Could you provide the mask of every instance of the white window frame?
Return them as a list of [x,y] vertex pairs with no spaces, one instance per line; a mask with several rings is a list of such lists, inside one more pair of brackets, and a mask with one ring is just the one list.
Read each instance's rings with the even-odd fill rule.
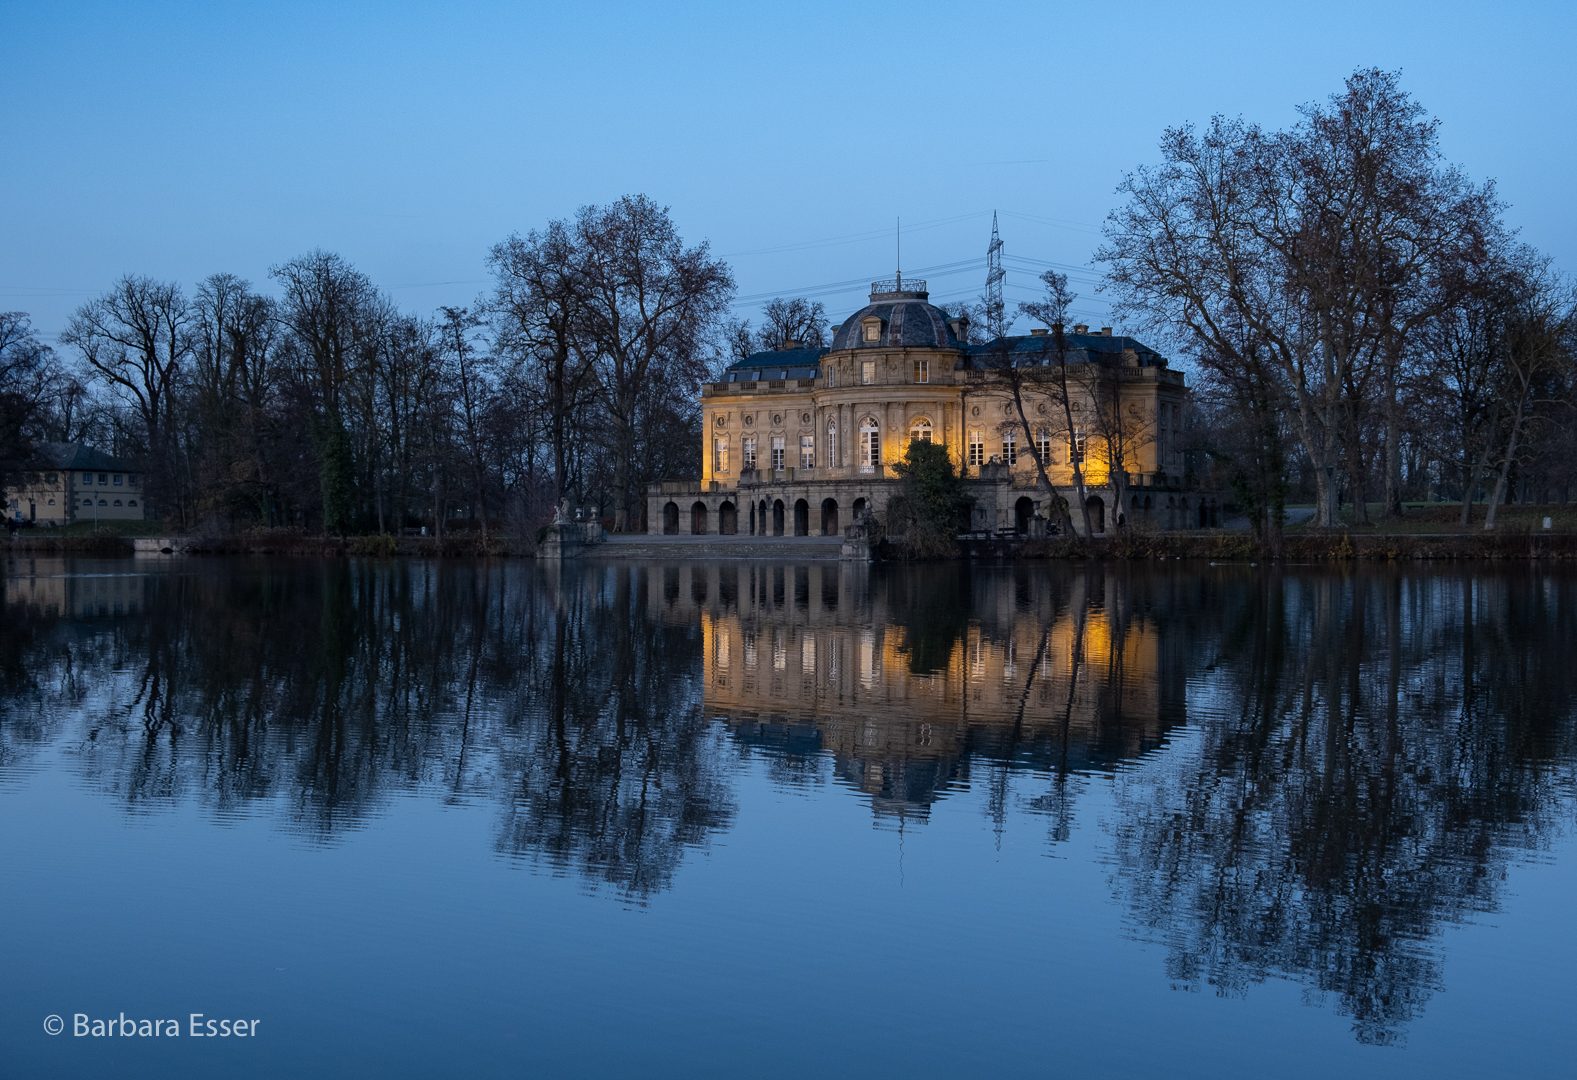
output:
[[1037,430],[1035,451],[1037,459],[1042,466],[1049,466],[1051,462],[1051,433],[1049,429],[1042,427]]
[[729,438],[724,436],[714,439],[714,474],[727,474],[729,470]]
[[772,467],[773,471],[782,471],[785,466],[786,445],[784,436],[772,436],[771,443]]
[[984,441],[984,432],[980,430],[970,430],[968,438],[968,465],[975,467],[985,464]]
[[914,360],[914,382],[917,384],[929,384],[929,363],[928,359],[917,359]]
[[874,418],[868,418],[862,421],[860,432],[860,466],[863,471],[873,471],[881,462],[880,437],[880,425]]
[[1002,462],[1010,466],[1016,465],[1017,452],[1016,445],[1016,429],[1010,428],[1002,433]]
[[928,418],[921,417],[916,419],[911,425],[910,432],[910,440],[929,443],[933,441],[934,428]]
[[753,470],[756,466],[756,440],[754,436],[747,436],[743,439],[742,450],[742,470]]
[[876,362],[873,360],[866,360],[861,362],[861,385],[872,385],[875,381],[875,374]]
[[1084,465],[1087,457],[1087,437],[1081,428],[1075,427],[1070,434],[1069,443],[1070,464]]
[[838,466],[838,448],[836,422],[829,422],[827,430],[828,466],[834,468]]
[[815,465],[815,435],[801,435],[800,440],[800,469],[813,469]]

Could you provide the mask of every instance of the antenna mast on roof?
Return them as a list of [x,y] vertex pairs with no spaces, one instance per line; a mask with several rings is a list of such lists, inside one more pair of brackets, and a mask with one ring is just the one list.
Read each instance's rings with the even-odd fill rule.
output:
[[897,217],[896,222],[896,287],[898,291],[902,291],[903,286],[902,282],[901,267],[901,217]]
[[985,298],[985,311],[988,333],[994,339],[1005,336],[1005,304],[1003,296],[1003,283],[1005,275],[1001,262],[1001,253],[1003,245],[998,232],[997,216],[994,210],[991,242],[988,248],[988,269]]

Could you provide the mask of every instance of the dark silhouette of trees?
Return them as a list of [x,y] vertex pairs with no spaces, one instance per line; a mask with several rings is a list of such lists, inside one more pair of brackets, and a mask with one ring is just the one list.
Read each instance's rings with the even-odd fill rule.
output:
[[147,489],[154,499],[173,504],[165,508],[185,520],[184,492],[172,467],[169,437],[174,426],[175,387],[192,350],[192,310],[178,284],[159,282],[144,276],[126,275],[105,295],[80,307],[59,337],[61,344],[76,347],[91,377],[108,387],[112,395],[128,400],[139,423],[135,435],[146,458]]
[[1367,426],[1378,422],[1388,445],[1386,475],[1395,473],[1401,420],[1397,396],[1409,340],[1428,320],[1461,297],[1462,268],[1480,259],[1502,231],[1493,184],[1475,186],[1441,159],[1437,122],[1423,120],[1421,107],[1401,90],[1397,75],[1372,69],[1355,72],[1332,100],[1303,107],[1299,124],[1279,133],[1218,115],[1200,133],[1190,126],[1169,129],[1162,137],[1163,164],[1137,169],[1119,187],[1127,202],[1111,214],[1098,258],[1105,263],[1119,313],[1176,338],[1202,366],[1267,367],[1279,378],[1259,381],[1247,396],[1274,391],[1306,458],[1318,491],[1317,523],[1331,526],[1335,476],[1344,471],[1358,520],[1366,521]]

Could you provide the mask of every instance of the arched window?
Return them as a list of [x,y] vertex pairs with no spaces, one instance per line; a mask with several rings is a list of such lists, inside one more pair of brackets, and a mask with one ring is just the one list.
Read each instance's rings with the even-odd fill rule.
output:
[[933,437],[932,425],[928,418],[920,417],[913,420],[910,432],[910,441],[931,442]]
[[862,421],[860,431],[860,465],[862,472],[873,472],[876,466],[880,464],[880,428],[875,418],[867,417]]

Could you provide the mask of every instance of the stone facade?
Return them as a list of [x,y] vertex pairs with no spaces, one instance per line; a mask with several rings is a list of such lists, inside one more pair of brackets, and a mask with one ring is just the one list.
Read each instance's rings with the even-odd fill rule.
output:
[[[1134,339],[1074,326],[1059,364],[1053,335],[1044,330],[979,345],[967,345],[967,325],[929,304],[923,282],[873,284],[870,304],[837,327],[830,347],[758,354],[729,368],[723,381],[703,386],[704,440],[702,481],[654,483],[648,491],[648,531],[656,534],[839,535],[863,509],[881,516],[898,484],[890,466],[902,459],[912,438],[945,445],[975,501],[973,531],[1041,534],[1058,519],[1052,498],[1066,499],[1076,528],[1083,529],[1074,494],[1072,457],[1081,453],[1087,499],[1097,534],[1110,523],[1165,530],[1215,524],[1219,511],[1215,499],[1187,490],[1180,432],[1188,395],[1183,375]],[[1043,456],[1052,494],[1040,480],[1035,455]]]

